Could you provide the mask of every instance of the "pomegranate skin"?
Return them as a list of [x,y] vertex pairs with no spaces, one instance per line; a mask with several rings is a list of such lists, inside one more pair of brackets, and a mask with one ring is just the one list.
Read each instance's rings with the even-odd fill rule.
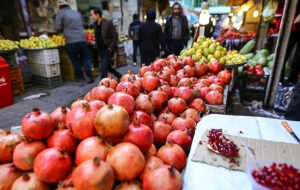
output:
[[180,114],[181,113],[186,109],[187,105],[185,101],[181,98],[176,97],[171,99],[168,102],[168,107],[169,111],[170,111],[176,115]]
[[192,142],[192,138],[190,136],[190,130],[188,129],[184,131],[179,130],[175,130],[170,133],[167,138],[167,141],[169,141],[173,143],[173,144],[177,144],[183,148],[184,150],[188,150],[191,146]]
[[66,118],[67,114],[71,111],[68,107],[67,108],[65,104],[64,106],[61,106],[54,110],[50,115],[51,119],[52,119],[53,125],[55,128],[58,124],[59,123],[66,123]]
[[149,95],[154,102],[155,104],[155,110],[161,110],[166,106],[168,99],[168,94],[164,92],[159,90],[154,90],[156,91],[152,91]]
[[11,190],[50,190],[50,185],[43,182],[39,180],[35,174],[33,173],[25,173],[25,174],[17,179],[13,184]]
[[167,136],[171,133],[172,129],[171,125],[168,124],[164,122],[160,121],[155,121],[153,125],[153,129],[154,139],[155,144],[160,146],[161,145],[165,144]]
[[164,165],[163,161],[157,157],[153,156],[149,157],[146,161],[145,167],[143,171],[139,177],[139,178],[142,182],[145,177],[146,176],[152,171],[157,168],[159,168],[159,167]]
[[124,108],[125,108],[128,113],[129,114],[133,113],[135,105],[134,99],[131,95],[121,92],[117,92],[110,96],[110,97],[108,101],[108,104],[113,104],[121,106]]
[[200,114],[202,113],[198,111],[198,113],[195,109],[189,108],[185,110],[183,114],[185,114],[187,118],[190,118],[194,120],[196,124],[197,123],[201,120]]
[[135,102],[135,109],[138,110],[143,111],[149,114],[153,113],[153,112],[155,108],[155,103],[148,95],[141,93],[137,98]]
[[194,136],[196,123],[191,119],[186,117],[186,115],[182,114],[181,116],[177,118],[173,121],[172,126],[173,130],[181,130],[183,131],[187,129],[187,128],[191,129],[191,134],[192,138]]
[[140,119],[140,122],[145,125],[146,125],[151,128],[152,128],[152,122],[151,118],[146,112],[140,111],[134,111],[134,112],[131,116],[131,121],[132,121],[136,118]]
[[192,102],[189,103],[189,107],[195,109],[196,111],[200,111],[201,113],[205,113],[206,109],[206,106],[203,100],[199,98],[194,99]]
[[158,120],[161,121],[166,122],[171,125],[172,125],[173,121],[176,119],[176,115],[171,112],[170,112],[167,110],[166,112],[162,113],[158,116]]
[[0,165],[0,189],[3,190],[10,190],[15,180],[21,176],[23,172],[17,168],[11,163],[6,163],[8,164],[4,164]]
[[91,90],[90,95],[91,100],[99,100],[104,102],[107,103],[110,96],[114,93],[115,93],[115,89],[114,91],[112,88],[102,85],[104,86],[99,86],[95,87]]
[[156,156],[157,154],[157,150],[154,144],[152,144],[150,149],[145,153],[144,152],[145,159],[147,159],[151,157],[152,156]]
[[22,141],[22,137],[18,134],[14,133],[12,133],[9,131],[1,131],[0,129],[0,163],[5,163],[12,162],[13,158],[13,153],[17,145]]
[[135,180],[132,181],[124,182],[123,182],[117,185],[114,189],[115,190],[142,190],[142,185],[139,181]]

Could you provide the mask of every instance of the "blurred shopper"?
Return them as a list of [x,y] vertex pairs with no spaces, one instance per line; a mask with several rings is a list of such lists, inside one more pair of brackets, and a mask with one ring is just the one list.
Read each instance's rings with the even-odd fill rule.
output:
[[173,4],[172,8],[173,14],[169,16],[168,16],[165,27],[165,34],[167,42],[169,53],[172,54],[179,55],[181,51],[188,42],[189,38],[189,33],[188,22],[186,16],[182,14],[182,9],[180,4],[176,2],[176,3]]
[[119,79],[122,76],[119,72],[112,68],[111,63],[111,59],[113,55],[117,48],[118,33],[117,33],[115,28],[113,25],[112,21],[102,18],[102,12],[99,8],[95,8],[90,11],[91,15],[91,18],[95,21],[94,24],[95,37],[96,45],[98,51],[101,57],[101,79],[107,77],[107,75],[108,71],[114,75]]
[[[82,19],[81,15],[76,11],[71,9],[69,5],[66,0],[59,0],[59,6],[60,12],[57,14],[54,29],[59,32],[63,32],[66,39],[66,44],[65,46],[67,54],[70,59],[75,70],[76,80],[85,80],[81,69],[80,59],[83,64],[86,76],[89,79],[88,83],[94,82],[92,75],[91,69],[91,65],[90,61],[89,52],[84,31]],[[80,60],[78,57],[79,54]]]
[[141,24],[140,29],[139,27],[138,38],[140,43],[141,57],[142,63],[148,65],[155,60],[155,58],[160,56],[160,49],[163,56],[165,53],[165,43],[161,26],[155,22],[156,16],[156,14],[153,8],[151,8],[147,11],[146,16],[147,14],[147,19],[145,23]]
[[130,37],[133,41],[133,65],[136,66],[137,61],[136,56],[137,58],[137,50],[139,47],[138,33],[140,25],[143,23],[141,22],[140,22],[138,18],[138,14],[134,14],[133,17],[133,22],[130,24],[129,28],[128,33]]

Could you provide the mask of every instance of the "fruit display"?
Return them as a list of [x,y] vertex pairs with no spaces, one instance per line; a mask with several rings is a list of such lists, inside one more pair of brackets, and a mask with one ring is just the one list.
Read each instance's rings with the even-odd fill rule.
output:
[[94,29],[87,29],[83,30],[85,31],[85,36],[88,43],[90,43],[95,42],[95,38]]
[[217,38],[216,37],[216,41],[221,43],[221,44],[225,42],[227,40],[233,40],[246,41],[254,39],[256,37],[256,33],[252,31],[250,31],[247,33],[246,34],[238,32],[238,31],[229,30],[227,31],[222,35]]
[[0,39],[0,51],[3,50],[7,50],[18,49],[19,47],[19,42],[15,41],[8,40],[4,40]]
[[56,45],[60,46],[64,46],[65,44],[65,40],[64,36],[60,35],[53,35],[51,38]]
[[31,36],[30,38],[26,39],[21,39],[20,42],[20,46],[21,48],[30,49],[35,49],[46,48],[50,48],[57,47],[57,44],[50,38],[47,39],[43,37]]
[[187,56],[192,56],[192,59],[196,61],[202,62],[209,63],[217,61],[223,65],[228,65],[239,64],[244,62],[247,60],[245,56],[241,54],[236,51],[227,51],[227,49],[226,48],[221,46],[219,42],[209,39],[211,38],[206,38],[203,36],[199,36],[199,38],[190,46],[185,50],[181,51],[179,58],[182,59]]

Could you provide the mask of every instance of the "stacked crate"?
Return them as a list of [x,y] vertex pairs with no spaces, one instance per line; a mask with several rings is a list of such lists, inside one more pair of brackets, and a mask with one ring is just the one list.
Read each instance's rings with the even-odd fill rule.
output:
[[60,62],[61,74],[63,79],[66,79],[71,80],[75,78],[75,71],[71,62],[68,56],[67,55],[64,47],[61,47],[59,50]]
[[33,76],[33,81],[35,85],[50,88],[54,88],[62,85],[62,81],[60,69],[60,62],[58,49],[43,49],[39,50],[28,50],[27,53],[28,58]]
[[14,96],[17,95],[21,95],[25,93],[25,90],[23,82],[22,73],[20,67],[11,67],[10,66],[9,71],[11,82],[12,92]]

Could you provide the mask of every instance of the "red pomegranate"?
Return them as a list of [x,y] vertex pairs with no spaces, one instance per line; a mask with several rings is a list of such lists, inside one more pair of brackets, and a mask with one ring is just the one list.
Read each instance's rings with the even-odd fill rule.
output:
[[113,139],[118,139],[122,137],[126,132],[128,128],[130,121],[130,119],[128,113],[123,107],[116,105],[110,105],[110,104],[101,108],[97,113],[95,119],[95,127],[99,135],[100,135],[104,138]]
[[204,83],[198,83],[194,85],[196,86],[195,87],[199,89],[200,90],[202,89],[200,88],[207,87]]
[[150,66],[152,70],[153,71],[158,72],[162,70],[164,66],[162,65],[162,61],[165,61],[161,59],[157,59],[157,60],[153,62]]
[[161,91],[165,92],[168,96],[168,98],[172,98],[173,96],[172,88],[168,85],[164,85],[160,87],[159,86],[158,90]]
[[169,65],[163,68],[165,69],[162,69],[170,74],[168,75],[175,75],[176,73],[175,69]]
[[191,77],[190,79],[193,85],[196,85],[198,82],[198,78],[194,77]]
[[196,124],[197,123],[201,120],[200,114],[202,113],[199,111],[197,112],[195,109],[189,108],[187,109],[182,113],[185,114],[187,118],[190,118],[194,120]]
[[164,85],[168,85],[169,83],[166,81],[162,79],[158,79],[160,80],[160,86]]
[[207,86],[209,86],[211,84],[209,79],[200,79],[199,78],[198,83],[202,83],[206,85]]
[[48,147],[56,147],[61,149],[65,151],[70,154],[72,154],[75,152],[77,145],[77,141],[72,135],[67,128],[66,130],[64,126],[65,125],[59,124],[58,129],[59,130],[54,131],[52,135],[47,139],[47,143]]
[[116,88],[116,92],[122,92],[126,93],[130,95],[134,98],[136,98],[139,94],[139,89],[135,84],[134,86],[133,82],[123,81],[124,82],[120,82]]
[[153,138],[154,140],[153,134],[150,128],[147,126],[141,123],[139,119],[135,118],[133,121],[133,123],[129,125],[129,128],[123,139],[124,142],[129,142],[134,144],[139,147],[142,152],[146,152],[150,149],[152,144],[153,144]]
[[78,139],[82,140],[89,137],[93,136],[97,133],[96,132],[94,128],[94,119],[97,112],[97,110],[93,109],[88,105],[90,104],[82,104],[84,105],[80,108],[76,108],[71,110],[71,112],[67,115],[66,124],[67,122],[67,127],[73,136]]
[[0,167],[0,189],[3,190],[10,190],[15,180],[21,176],[23,172],[17,168],[11,163],[6,163],[8,164],[1,164]]
[[190,87],[191,91],[192,89],[193,97],[196,98],[200,98],[201,96],[201,91],[196,87],[192,85]]
[[75,168],[74,166],[66,176],[65,178],[60,181],[59,180],[58,187],[61,187],[58,189],[69,187],[73,187],[73,177]]
[[28,139],[24,138],[23,142],[17,145],[13,153],[13,162],[15,166],[24,171],[29,171],[33,169],[33,165],[35,157],[42,151],[46,149],[47,148],[45,144],[43,142],[39,141],[34,141],[30,142]]
[[167,111],[162,113],[158,116],[158,120],[161,121],[165,122],[171,125],[172,125],[172,124],[176,117],[176,115],[171,112],[170,113],[167,109]]
[[170,78],[169,85],[173,87],[176,87],[178,84],[179,80],[177,76],[173,75],[171,75]]
[[123,81],[130,81],[128,80],[132,79],[133,74],[132,74],[130,70],[128,70],[127,74],[125,74],[121,77],[120,81],[122,82]]
[[109,82],[109,87],[115,90],[118,84],[118,82],[114,79],[112,75],[110,73],[109,77],[108,77],[101,79],[100,83],[99,81],[99,86],[102,85],[108,84],[106,83]]
[[55,190],[76,190],[74,187],[70,186],[65,187],[61,186],[58,185],[58,188]]
[[212,80],[212,84],[217,84],[223,87],[225,86],[225,81],[224,83],[223,79],[216,77]]
[[173,59],[176,60],[177,58],[174,54],[170,54],[167,58],[167,61],[169,61]]
[[175,92],[174,94],[175,98],[176,96],[180,98],[181,98],[187,102],[188,102],[194,99],[194,96],[191,88],[183,86],[179,87],[178,87]]
[[5,163],[14,161],[13,160],[13,153],[16,147],[22,140],[22,138],[19,134],[15,133],[11,133],[10,131],[4,131],[0,130],[0,163]]
[[157,116],[156,118],[155,114],[151,113],[150,118],[151,116],[152,122],[153,123],[155,121],[157,121]]
[[61,123],[66,123],[66,117],[67,115],[70,111],[70,109],[66,107],[66,105],[62,106],[61,106],[55,109],[50,115],[50,116],[52,120],[54,128],[55,127],[57,127],[58,123],[63,122]]
[[190,87],[188,86],[192,85],[192,81],[188,78],[182,78],[178,83],[178,87],[184,86],[185,87]]
[[91,100],[90,96],[90,92],[89,92],[85,94],[84,99],[84,100],[89,101]]
[[172,129],[171,125],[168,124],[168,123],[161,121],[156,121],[153,123],[153,127],[152,129],[154,137],[154,140],[155,144],[159,146],[165,144],[167,136],[171,133]]
[[94,101],[90,101],[89,104],[92,110],[93,109],[98,110],[104,106],[105,104],[106,106],[105,102],[98,100],[92,100]]
[[179,60],[174,60],[176,59],[172,60],[171,59],[170,64],[176,71],[182,69],[183,67],[183,63]]
[[141,93],[137,98],[135,102],[135,108],[136,110],[140,110],[145,112],[149,114],[150,114],[154,111],[155,107],[154,99],[153,101],[148,95],[144,94]]
[[187,150],[191,147],[192,141],[192,139],[190,135],[191,131],[188,127],[185,131],[177,130],[172,131],[168,136],[167,139],[167,141],[169,141],[180,146],[185,150]]
[[209,66],[209,71],[216,74],[217,73],[221,71],[222,69],[222,65],[218,62],[220,61],[215,60],[217,61],[211,61],[213,62],[209,63],[208,68]]
[[124,182],[123,182],[117,185],[114,189],[115,190],[142,190],[142,185],[139,181],[135,180],[132,181]]
[[199,112],[204,113],[206,110],[206,106],[203,100],[199,98],[195,99],[191,102],[189,103],[189,107],[195,109],[197,111],[201,111]]
[[204,87],[200,89],[200,97],[201,99],[205,99],[207,93],[211,91],[210,90],[209,87]]
[[139,90],[139,92],[142,92],[143,90],[143,86],[142,82],[143,84],[143,79],[138,76],[139,75],[134,75],[133,78],[133,84],[137,86]]
[[172,166],[164,165],[156,169],[151,172],[144,178],[143,183],[143,190],[158,190],[156,189],[165,190],[181,190],[183,186],[183,184],[181,174]]
[[184,56],[182,60],[184,64],[189,65],[194,65],[194,59],[193,61],[192,57],[188,56],[185,57]]
[[176,115],[181,113],[185,110],[187,106],[185,101],[182,98],[176,97],[173,98],[168,101],[168,107],[169,111],[170,111],[175,114],[176,114]]
[[116,92],[109,98],[108,103],[108,104],[112,104],[121,106],[126,109],[126,110],[129,114],[133,113],[135,105],[134,98],[130,95],[126,93],[122,92]]
[[76,109],[74,108],[82,107],[82,105],[88,103],[88,101],[84,99],[83,101],[81,98],[77,98],[75,102],[73,102],[71,106],[71,110]]
[[153,73],[150,75],[144,76],[143,83],[143,88],[148,92],[150,92],[154,90],[158,87],[160,86],[160,81],[158,77],[157,78],[155,73]]
[[67,175],[71,168],[72,162],[70,156],[65,152],[60,149],[56,148],[48,148],[39,153],[36,157],[34,161],[33,169],[39,180],[40,180],[47,183],[56,183]]
[[192,129],[191,130],[191,135],[193,138],[195,131],[195,126],[196,124],[193,119],[187,118],[186,115],[182,114],[181,116],[177,118],[173,121],[172,126],[173,130],[181,130],[183,131],[187,129],[188,128]]
[[107,103],[110,96],[116,92],[111,88],[108,86],[101,85],[103,86],[98,86],[92,89],[90,93],[91,100],[99,100],[104,102]]
[[147,125],[147,126],[151,128],[152,126],[152,121],[150,116],[146,113],[142,111],[134,111],[132,115],[131,116],[131,121],[132,121],[136,118],[140,120],[141,124]]
[[219,76],[217,77],[221,79],[226,83],[230,82],[230,81],[232,77],[231,73],[227,70],[226,69],[224,70],[219,72],[217,76]]
[[112,167],[107,163],[103,161],[102,162],[100,158],[96,157],[94,159],[88,160],[79,165],[74,171],[73,177],[73,181],[75,189],[82,189],[97,190],[101,189],[102,190],[111,190],[114,184],[115,178],[115,176]]
[[146,158],[146,162],[145,167],[143,171],[139,176],[139,178],[142,182],[145,177],[146,176],[152,171],[155,169],[156,169],[164,165],[163,161],[158,158],[159,157],[152,156],[147,159]]
[[189,77],[187,73],[185,71],[181,72],[178,72],[178,70],[176,75],[179,80],[183,79],[184,78],[188,78]]
[[205,74],[208,70],[208,65],[206,63],[202,62],[203,63],[197,62],[195,65],[195,69],[197,76],[200,76]]
[[147,71],[151,71],[151,70],[150,66],[145,66],[145,64],[142,64],[142,66],[139,71],[139,76],[141,77],[145,76],[144,75]]
[[159,90],[154,90],[156,91],[152,91],[149,95],[149,96],[154,102],[155,106],[155,110],[162,110],[167,104],[168,98],[168,94],[164,92]]
[[30,113],[25,115],[22,120],[21,123],[21,129],[24,136],[37,140],[41,140],[47,138],[52,132],[54,128],[49,114],[45,112],[40,111],[38,108],[33,108],[33,111]]
[[223,96],[220,92],[216,91],[211,91],[209,92],[208,92],[205,98],[205,99],[208,104],[217,105],[221,105],[223,102]]
[[22,190],[26,189],[46,190],[50,190],[50,185],[41,181],[37,178],[36,174],[32,173],[24,173],[23,176],[21,176],[17,179],[16,180],[13,184],[11,190]]
[[189,77],[194,77],[196,72],[195,73],[195,69],[194,66],[190,65],[185,65],[187,66],[183,66],[185,67],[183,68],[185,72],[186,72]]
[[170,80],[170,75],[167,71],[163,70],[158,72],[158,77],[163,80],[169,82]]
[[[214,80],[217,78],[216,75],[212,75],[207,78],[209,80],[210,84],[214,83]],[[208,84],[208,86],[209,86],[209,85]]]
[[223,94],[223,90],[224,91],[222,86],[218,84],[211,84],[209,87],[210,91],[217,91]]
[[124,180],[131,180],[135,178],[143,171],[145,164],[145,160],[144,156],[137,146],[131,143],[126,142],[122,142],[114,147],[111,147],[108,154],[106,162],[111,165],[115,173],[117,179],[121,181]]
[[152,144],[150,149],[145,153],[144,152],[145,159],[147,159],[151,157],[152,156],[156,156],[157,155],[157,151],[155,146],[156,145]]
[[186,164],[186,155],[184,151],[180,146],[169,141],[164,145],[158,151],[157,157],[161,159],[165,164],[171,165],[178,170],[180,170],[184,168]]

